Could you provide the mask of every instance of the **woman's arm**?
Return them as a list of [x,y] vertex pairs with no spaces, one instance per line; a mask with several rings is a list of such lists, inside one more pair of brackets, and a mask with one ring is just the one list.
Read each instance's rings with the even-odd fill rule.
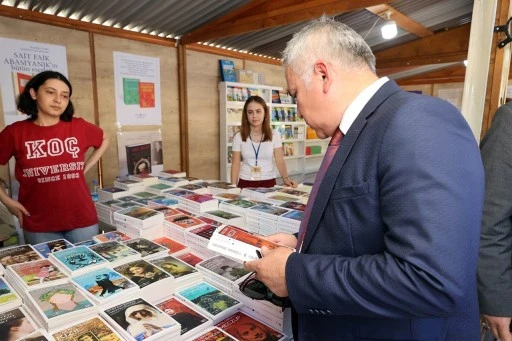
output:
[[232,157],[231,178],[231,183],[236,186],[238,182],[240,172],[241,162],[241,152],[237,152],[233,151],[232,153]]
[[276,165],[282,178],[283,178],[283,181],[286,186],[290,186],[294,188],[298,185],[296,181],[293,180],[289,178],[283,155],[282,148],[280,147],[274,149],[274,156],[276,163]]
[[96,149],[94,151],[89,158],[85,163],[84,169],[84,173],[87,173],[96,163],[100,158],[103,154],[107,148],[110,140],[108,136],[104,133],[102,142],[100,146]]
[[15,200],[10,197],[9,196],[6,192],[4,188],[0,184],[0,202],[4,205],[5,205],[9,212],[18,218],[20,226],[23,227],[23,215],[30,216],[29,212],[26,209],[22,204]]

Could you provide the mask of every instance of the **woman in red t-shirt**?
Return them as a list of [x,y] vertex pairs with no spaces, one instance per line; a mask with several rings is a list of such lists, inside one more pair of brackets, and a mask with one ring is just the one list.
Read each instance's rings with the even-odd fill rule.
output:
[[[57,71],[44,71],[34,76],[26,85],[18,100],[18,110],[27,115],[27,119],[8,125],[0,134],[0,164],[6,164],[11,157],[15,158],[15,177],[20,183],[18,201],[9,197],[0,186],[0,201],[18,218],[27,242],[33,244],[63,238],[73,243],[90,239],[99,232],[96,213],[84,175],[90,169],[94,166],[106,149],[109,141],[102,129],[80,118],[73,118],[74,108],[70,98],[72,94],[72,87],[68,79]],[[85,155],[90,147],[96,149],[86,161]]]

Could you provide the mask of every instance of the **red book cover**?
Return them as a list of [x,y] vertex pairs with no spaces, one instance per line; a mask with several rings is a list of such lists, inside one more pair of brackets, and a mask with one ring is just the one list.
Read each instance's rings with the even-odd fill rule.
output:
[[155,107],[155,89],[154,83],[144,82],[139,82],[139,97],[140,107],[143,108],[151,108]]

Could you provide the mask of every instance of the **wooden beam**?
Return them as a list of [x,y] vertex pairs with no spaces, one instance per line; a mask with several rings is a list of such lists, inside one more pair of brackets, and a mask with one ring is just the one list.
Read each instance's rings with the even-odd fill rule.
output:
[[385,0],[360,0],[356,1],[350,0],[282,0],[278,1],[272,0],[258,0],[258,6],[254,6],[252,2],[238,10],[239,16],[230,15],[227,18],[223,17],[210,24],[204,25],[198,29],[183,36],[180,41],[184,44],[188,44],[198,42],[206,42],[211,40],[250,32],[309,20],[319,17],[323,14],[332,15],[338,15],[342,13],[363,9],[367,7],[390,2]]
[[434,35],[434,32],[429,29],[421,24],[413,20],[412,19],[388,4],[380,4],[380,5],[368,7],[366,9],[374,14],[379,16],[387,20],[387,13],[390,13],[390,18],[396,22],[398,26],[407,31],[419,37],[425,37]]
[[180,143],[180,170],[184,171],[189,175],[189,159],[188,126],[188,106],[187,77],[187,67],[186,46],[178,45],[177,51],[178,55],[178,77],[179,99],[179,107]]
[[462,63],[458,65],[451,66],[441,69],[412,76],[396,80],[397,84],[401,86],[408,85],[436,84],[445,83],[464,83],[466,68]]
[[194,44],[190,45],[186,45],[188,50],[191,50],[199,52],[208,53],[231,58],[235,58],[244,60],[249,60],[268,64],[277,65],[282,65],[281,59],[276,59],[264,57],[253,55],[247,53],[243,53],[235,51],[208,46],[200,44]]
[[378,69],[406,66],[417,66],[442,63],[457,62],[461,62],[467,58],[467,53],[469,44],[470,24],[465,24],[443,32],[437,33],[432,36],[422,38],[403,44],[386,49],[375,54],[377,62],[376,65]]

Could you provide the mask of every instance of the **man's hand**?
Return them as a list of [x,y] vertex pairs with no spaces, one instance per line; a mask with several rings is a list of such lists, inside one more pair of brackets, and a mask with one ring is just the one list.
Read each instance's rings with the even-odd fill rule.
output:
[[286,283],[285,270],[287,260],[290,254],[294,252],[293,250],[289,248],[281,247],[271,250],[265,247],[261,247],[263,258],[253,261],[245,262],[244,265],[247,270],[256,272],[256,279],[261,281],[276,295],[282,297],[288,297],[288,292]]
[[292,234],[284,233],[276,233],[278,234],[274,234],[264,237],[265,239],[278,244],[292,248],[295,248],[297,242],[297,238]]
[[494,336],[498,339],[502,341],[512,341],[512,335],[510,331],[510,325],[512,318],[510,317],[500,317],[485,315],[485,313],[482,317],[484,322],[490,329]]

